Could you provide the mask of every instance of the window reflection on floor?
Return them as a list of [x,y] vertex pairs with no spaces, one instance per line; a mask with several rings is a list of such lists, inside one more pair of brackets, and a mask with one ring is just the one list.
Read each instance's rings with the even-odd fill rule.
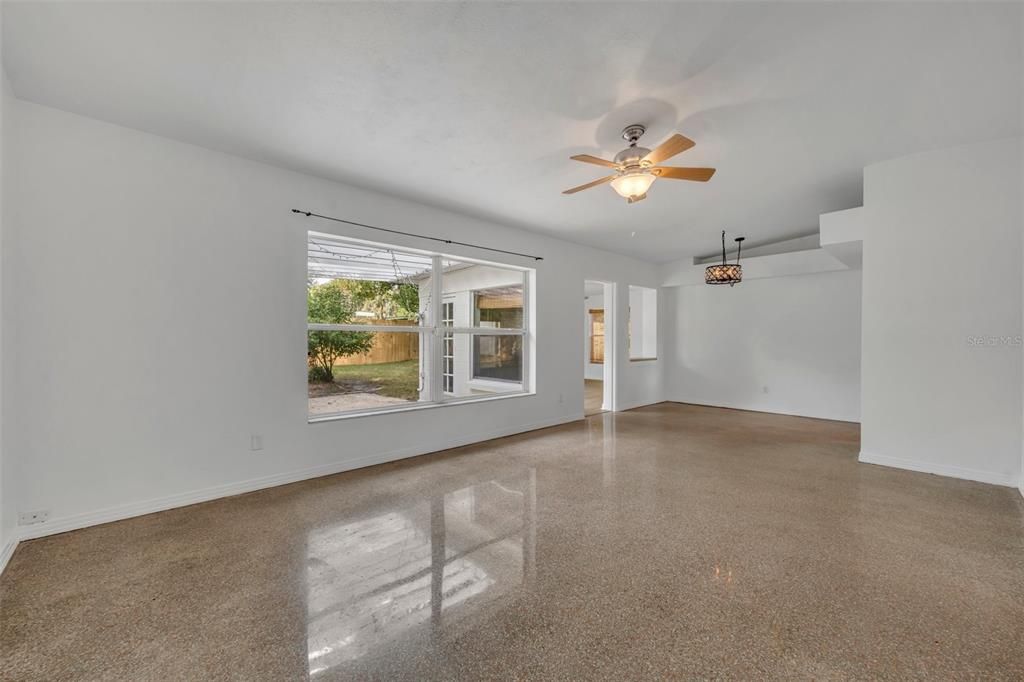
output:
[[457,490],[410,507],[310,533],[307,576],[308,608],[307,643],[310,675],[334,671],[417,628],[451,627],[475,607],[504,596],[533,575],[535,526],[535,472],[531,470],[515,481],[494,480]]

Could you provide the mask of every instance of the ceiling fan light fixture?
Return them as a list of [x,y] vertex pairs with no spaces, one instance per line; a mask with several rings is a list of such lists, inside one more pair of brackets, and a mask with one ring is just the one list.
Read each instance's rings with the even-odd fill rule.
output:
[[631,204],[645,199],[648,191],[654,180],[660,178],[701,182],[707,182],[715,172],[715,168],[689,168],[661,166],[662,162],[693,147],[695,143],[677,132],[652,150],[638,146],[637,142],[645,131],[645,126],[633,123],[624,130],[622,136],[630,145],[615,155],[614,160],[608,160],[587,154],[571,155],[572,160],[613,169],[615,173],[576,187],[565,190],[562,194],[569,195],[598,186],[610,183],[615,191]]
[[611,181],[612,188],[622,197],[628,199],[635,199],[646,194],[651,185],[657,177],[648,170],[626,171]]

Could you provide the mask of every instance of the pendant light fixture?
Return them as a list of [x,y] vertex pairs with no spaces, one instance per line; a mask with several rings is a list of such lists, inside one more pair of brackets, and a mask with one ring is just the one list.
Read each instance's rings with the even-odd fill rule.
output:
[[725,240],[725,232],[723,229],[722,234],[722,264],[708,265],[705,270],[705,280],[706,284],[715,285],[727,284],[732,286],[742,281],[742,267],[739,263],[742,241],[746,238],[742,237],[736,238],[737,246],[737,259],[735,264],[730,264],[726,262]]

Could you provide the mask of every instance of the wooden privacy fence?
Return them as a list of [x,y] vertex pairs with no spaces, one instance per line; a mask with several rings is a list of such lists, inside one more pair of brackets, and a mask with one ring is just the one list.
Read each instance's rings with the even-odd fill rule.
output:
[[[414,332],[396,333],[386,332],[378,332],[374,334],[372,349],[368,353],[339,358],[334,366],[355,365],[363,365],[398,362],[419,359],[419,335]],[[364,324],[395,326],[396,328],[407,327],[415,323],[404,320],[383,320],[362,318],[357,321]],[[395,331],[400,332],[400,328]]]

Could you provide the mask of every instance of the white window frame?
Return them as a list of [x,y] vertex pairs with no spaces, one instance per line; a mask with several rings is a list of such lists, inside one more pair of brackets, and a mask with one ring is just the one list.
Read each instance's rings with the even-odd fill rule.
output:
[[[519,380],[503,379],[479,376],[476,374],[478,356],[476,352],[477,346],[475,339],[471,339],[470,364],[467,385],[471,388],[475,388],[484,390],[493,389],[497,392],[503,392],[511,386],[522,385],[525,380],[526,367],[521,368],[523,379]],[[476,334],[483,336],[495,336],[500,335],[521,336],[523,352],[525,362],[527,336],[526,329],[474,326],[474,329],[485,329],[498,333]],[[478,289],[471,292],[471,313],[475,321],[478,311],[478,300],[480,292],[487,289]],[[524,271],[522,280],[523,302],[523,312],[524,324],[527,324],[525,316],[527,312],[525,303],[528,284],[528,276]],[[511,330],[512,334],[500,334],[501,329]]]
[[[442,363],[441,372],[442,392],[446,395],[452,395],[454,391],[455,367],[454,338],[447,334],[443,336],[451,338],[442,338]],[[455,301],[453,296],[445,296],[441,302],[441,327],[449,328],[454,325],[454,317]],[[445,313],[446,308],[450,309],[450,314]],[[447,354],[450,347],[451,355]]]
[[[343,331],[397,333],[418,333],[421,339],[420,380],[427,388],[427,398],[404,405],[371,408],[311,416],[307,410],[307,419],[309,424],[346,419],[527,396],[535,394],[530,379],[533,354],[535,350],[534,335],[531,330],[531,282],[534,269],[501,262],[480,260],[458,255],[440,253],[415,249],[393,244],[354,239],[328,233],[309,231],[307,237],[327,238],[349,244],[382,248],[402,253],[430,256],[432,260],[429,303],[420,319],[421,324],[402,326],[358,324],[306,323],[307,333],[313,331]],[[442,318],[444,260],[506,269],[522,272],[523,300],[523,328],[456,327],[446,326]],[[522,379],[520,390],[456,397],[443,392],[443,336],[456,334],[479,335],[518,335],[523,338]],[[501,382],[505,386],[518,382]]]

